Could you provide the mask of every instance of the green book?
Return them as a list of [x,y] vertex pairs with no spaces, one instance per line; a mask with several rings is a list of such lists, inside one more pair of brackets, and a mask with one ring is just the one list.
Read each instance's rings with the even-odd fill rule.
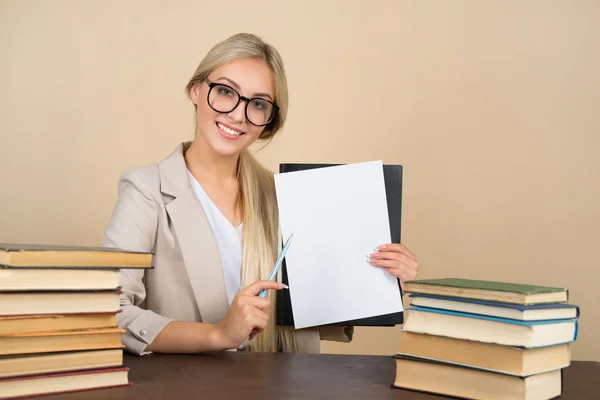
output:
[[491,281],[475,280],[455,278],[445,278],[441,279],[429,279],[406,281],[406,288],[405,292],[437,295],[441,296],[476,299],[526,305],[565,302],[568,300],[568,290],[564,288],[553,287],[525,284]]

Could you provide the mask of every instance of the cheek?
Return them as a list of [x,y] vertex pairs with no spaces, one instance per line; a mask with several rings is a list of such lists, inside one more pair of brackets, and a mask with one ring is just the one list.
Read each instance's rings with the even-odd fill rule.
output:
[[251,137],[254,140],[256,140],[263,131],[264,129],[264,127],[257,127],[253,125],[248,123],[247,125],[248,127],[247,131],[247,135]]
[[212,124],[218,114],[218,113],[211,109],[206,102],[198,104],[196,113],[197,121],[198,125],[202,125],[208,123]]

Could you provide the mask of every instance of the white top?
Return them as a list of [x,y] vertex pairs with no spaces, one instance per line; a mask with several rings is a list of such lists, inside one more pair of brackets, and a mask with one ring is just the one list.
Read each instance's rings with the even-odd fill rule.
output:
[[234,297],[240,289],[241,285],[242,247],[242,223],[237,228],[227,219],[213,202],[199,183],[188,170],[189,179],[191,186],[196,196],[200,202],[210,225],[219,250],[228,300],[230,305]]

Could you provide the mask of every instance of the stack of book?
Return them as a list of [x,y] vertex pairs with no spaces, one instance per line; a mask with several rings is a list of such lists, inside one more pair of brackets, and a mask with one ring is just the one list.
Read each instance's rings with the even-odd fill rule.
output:
[[570,344],[577,339],[579,308],[568,303],[567,289],[508,283],[447,278],[406,282],[406,292],[410,293],[411,305],[406,311],[406,320],[401,330],[400,350],[396,356],[396,377],[393,387],[473,399],[511,399],[544,400],[560,396],[562,392],[562,369],[570,365]]
[[119,268],[151,268],[153,254],[129,252],[114,249],[0,244],[0,397],[8,398],[130,385],[127,368],[123,366],[123,346],[120,338],[124,331],[117,327],[116,315],[119,311]]

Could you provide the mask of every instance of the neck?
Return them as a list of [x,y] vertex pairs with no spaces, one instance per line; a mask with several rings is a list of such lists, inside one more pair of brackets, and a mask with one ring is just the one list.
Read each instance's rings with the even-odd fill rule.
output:
[[203,141],[200,136],[197,136],[188,149],[185,154],[185,160],[187,167],[192,174],[199,182],[214,183],[220,182],[221,183],[230,182],[237,179],[237,166],[239,155],[234,155],[229,157],[225,157],[217,154]]

